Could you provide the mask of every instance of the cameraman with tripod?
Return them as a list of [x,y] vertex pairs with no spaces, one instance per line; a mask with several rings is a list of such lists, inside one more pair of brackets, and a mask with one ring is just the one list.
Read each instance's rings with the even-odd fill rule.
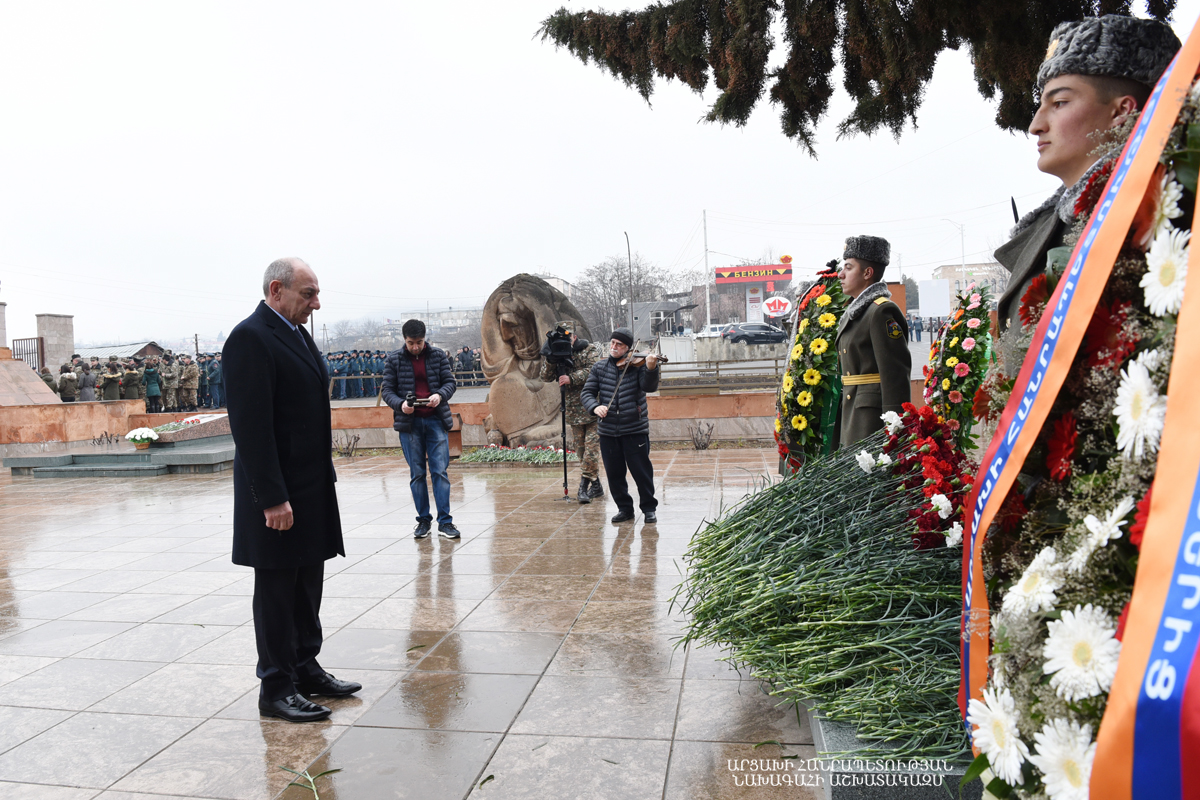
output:
[[597,418],[584,409],[581,399],[581,391],[593,365],[605,357],[599,345],[578,338],[574,331],[576,323],[565,319],[556,323],[555,329],[547,334],[547,340],[542,349],[543,360],[539,375],[540,380],[548,383],[557,382],[561,388],[564,420],[570,427],[575,448],[581,462],[581,481],[577,496],[579,504],[589,504],[592,499],[602,497],[603,491],[599,478],[600,443]]

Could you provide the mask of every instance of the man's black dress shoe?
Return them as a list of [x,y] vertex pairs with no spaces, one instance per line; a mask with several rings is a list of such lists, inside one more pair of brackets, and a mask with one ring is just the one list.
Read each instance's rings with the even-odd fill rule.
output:
[[644,516],[644,522],[647,524],[655,524],[657,521],[656,513],[652,511],[653,512],[646,512]]
[[260,698],[259,703],[260,715],[282,719],[289,722],[298,723],[323,720],[329,717],[332,709],[311,702],[299,694],[296,694],[279,700],[267,701]]
[[317,696],[332,697],[342,697],[351,695],[361,690],[362,686],[360,683],[340,680],[326,672],[319,678],[311,679],[297,685],[297,691],[307,697]]
[[610,519],[611,523],[616,524],[631,520],[633,520],[635,515],[632,511],[627,511],[622,510]]

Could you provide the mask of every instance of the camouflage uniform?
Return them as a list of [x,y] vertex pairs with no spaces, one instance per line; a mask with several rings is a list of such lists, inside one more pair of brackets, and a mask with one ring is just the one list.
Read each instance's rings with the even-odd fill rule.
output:
[[163,383],[163,408],[167,411],[175,411],[178,406],[179,369],[174,361],[164,363],[160,371]]
[[197,410],[197,392],[199,385],[200,370],[197,364],[192,362],[183,367],[179,385],[179,399],[181,409],[193,411]]
[[[590,343],[588,347],[574,355],[574,370],[568,373],[571,381],[565,392],[566,422],[570,429],[573,443],[581,462],[581,472],[583,480],[590,481],[599,489],[599,459],[600,443],[597,417],[584,409],[580,396],[582,388],[594,364],[607,356],[598,344]],[[549,383],[557,383],[557,373],[554,364],[543,358],[539,376],[542,381]],[[575,322],[566,321],[557,323],[569,329],[575,328]]]

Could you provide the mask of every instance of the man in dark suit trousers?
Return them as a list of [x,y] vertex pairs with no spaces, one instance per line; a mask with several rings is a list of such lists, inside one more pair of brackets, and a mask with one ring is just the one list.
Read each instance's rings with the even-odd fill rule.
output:
[[263,283],[265,300],[231,332],[224,346],[224,377],[230,426],[236,447],[234,477],[233,562],[255,569],[253,607],[258,658],[257,674],[261,681],[259,714],[299,723],[327,718],[332,711],[305,698],[314,696],[341,697],[360,691],[362,685],[336,679],[321,668],[316,659],[323,641],[319,616],[325,560],[344,553],[331,450],[331,418],[325,364],[303,324],[320,305],[318,280],[310,267],[296,257],[274,261],[267,269]]

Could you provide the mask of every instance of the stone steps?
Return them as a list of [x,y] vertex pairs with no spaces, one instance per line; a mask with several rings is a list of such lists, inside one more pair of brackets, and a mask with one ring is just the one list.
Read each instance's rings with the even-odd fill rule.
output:
[[120,478],[137,477],[151,477],[168,474],[171,468],[164,464],[108,462],[92,462],[92,463],[30,468],[34,478],[101,478],[116,477]]

